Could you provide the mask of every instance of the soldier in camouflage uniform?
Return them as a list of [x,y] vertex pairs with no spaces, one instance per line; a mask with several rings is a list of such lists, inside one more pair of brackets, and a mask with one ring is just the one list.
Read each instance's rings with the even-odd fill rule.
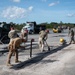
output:
[[15,29],[13,28],[15,27],[11,27],[11,29],[8,34],[8,36],[10,39],[11,42],[14,38],[19,37]]
[[27,28],[23,28],[21,31],[21,37],[27,41],[28,41],[28,32]]
[[74,32],[72,28],[69,32],[70,39],[70,43],[69,43],[70,45],[73,41],[73,45],[75,43],[74,38]]
[[11,63],[10,62],[12,54],[15,53],[15,63],[19,62],[18,57],[18,48],[23,47],[19,45],[23,42],[27,42],[25,40],[18,37],[16,38],[15,38],[11,41],[10,42],[8,46],[9,51],[8,56],[7,62],[7,66],[11,66]]
[[48,36],[48,31],[46,30],[47,31],[42,30],[38,33],[40,34],[39,38],[38,42],[39,40],[39,48],[42,50],[40,51],[44,51],[44,41],[47,40]]
[[[9,51],[8,61],[7,59],[9,65],[10,60],[9,59],[10,59],[12,54],[16,55],[16,60],[18,56],[18,51],[16,50],[10,49],[14,46],[12,46],[13,42],[14,39],[18,37],[19,37],[13,26],[12,25],[10,32],[9,30],[8,36],[10,39],[9,46],[8,47]],[[11,43],[12,43],[12,44],[11,45]]]

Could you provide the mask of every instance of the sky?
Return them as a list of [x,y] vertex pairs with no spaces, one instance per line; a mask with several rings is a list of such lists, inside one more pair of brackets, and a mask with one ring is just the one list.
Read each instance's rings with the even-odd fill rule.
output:
[[48,23],[55,22],[60,23],[62,21],[64,23],[75,23],[75,0],[0,0],[0,22],[5,22],[10,23],[8,22],[21,23],[26,23],[28,21],[32,22],[35,21],[39,24],[39,23],[43,23],[47,22]]

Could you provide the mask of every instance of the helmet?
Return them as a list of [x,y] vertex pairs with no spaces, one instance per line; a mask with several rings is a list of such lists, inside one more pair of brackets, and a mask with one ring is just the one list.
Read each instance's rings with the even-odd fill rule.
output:
[[63,43],[64,41],[64,39],[62,38],[60,38],[60,42]]

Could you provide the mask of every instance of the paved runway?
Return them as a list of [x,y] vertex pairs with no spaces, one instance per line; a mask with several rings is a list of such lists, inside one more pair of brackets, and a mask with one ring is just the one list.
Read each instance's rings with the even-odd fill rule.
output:
[[[17,75],[30,75],[28,74],[35,75],[61,75],[59,74],[63,75],[64,72],[64,75],[68,75],[69,74],[65,72],[64,69],[64,67],[66,71],[68,71],[67,67],[66,69],[64,65],[69,66],[68,64],[73,62],[69,62],[67,61],[72,60],[72,56],[73,58],[75,54],[73,53],[75,53],[74,50],[74,44],[70,45],[66,44],[68,45],[64,45],[62,46],[59,41],[59,40],[62,36],[65,40],[66,38],[67,44],[69,41],[69,36],[68,38],[67,33],[66,31],[62,33],[51,33],[49,34],[47,42],[48,42],[48,45],[50,45],[51,51],[48,51],[48,49],[46,45],[45,48],[46,51],[45,52],[41,52],[38,47],[38,39],[39,35],[37,34],[33,35],[29,35],[29,41],[30,41],[31,38],[35,38],[35,42],[33,42],[32,53],[32,58],[30,58],[30,42],[28,42],[26,44],[26,49],[19,49],[19,59],[23,62],[19,63],[16,63],[15,65],[14,60],[14,56],[13,56],[11,61],[14,66],[12,67],[7,67],[6,64],[7,56],[8,52],[3,53],[5,54],[0,54],[0,75],[11,75],[9,74],[14,75],[12,74]],[[5,45],[0,45],[0,50],[3,49],[5,50],[7,46],[9,45],[7,44]],[[23,43],[22,45],[24,45]],[[5,49],[4,48],[5,46]],[[72,75],[72,72],[71,74]],[[73,74],[74,75],[74,72]]]

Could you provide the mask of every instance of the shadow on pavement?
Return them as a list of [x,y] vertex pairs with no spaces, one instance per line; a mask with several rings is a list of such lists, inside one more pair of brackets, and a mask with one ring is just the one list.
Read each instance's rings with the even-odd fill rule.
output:
[[[11,69],[15,69],[16,70],[21,69],[28,66],[33,64],[36,63],[36,64],[41,61],[41,60],[49,55],[61,50],[65,47],[69,46],[67,45],[68,44],[64,45],[57,47],[57,48],[50,51],[38,53],[38,55],[32,58],[20,63],[15,65],[12,67],[11,68]],[[46,61],[52,62],[59,61],[57,60],[48,60]]]
[[[6,46],[2,48],[0,48],[0,56],[7,52],[9,52],[8,47]],[[29,47],[29,48],[19,48],[18,51],[21,52],[25,50],[29,50],[30,49],[30,45],[30,44],[29,44],[24,47]],[[37,44],[33,44],[33,47],[31,48],[35,49],[37,46]]]

